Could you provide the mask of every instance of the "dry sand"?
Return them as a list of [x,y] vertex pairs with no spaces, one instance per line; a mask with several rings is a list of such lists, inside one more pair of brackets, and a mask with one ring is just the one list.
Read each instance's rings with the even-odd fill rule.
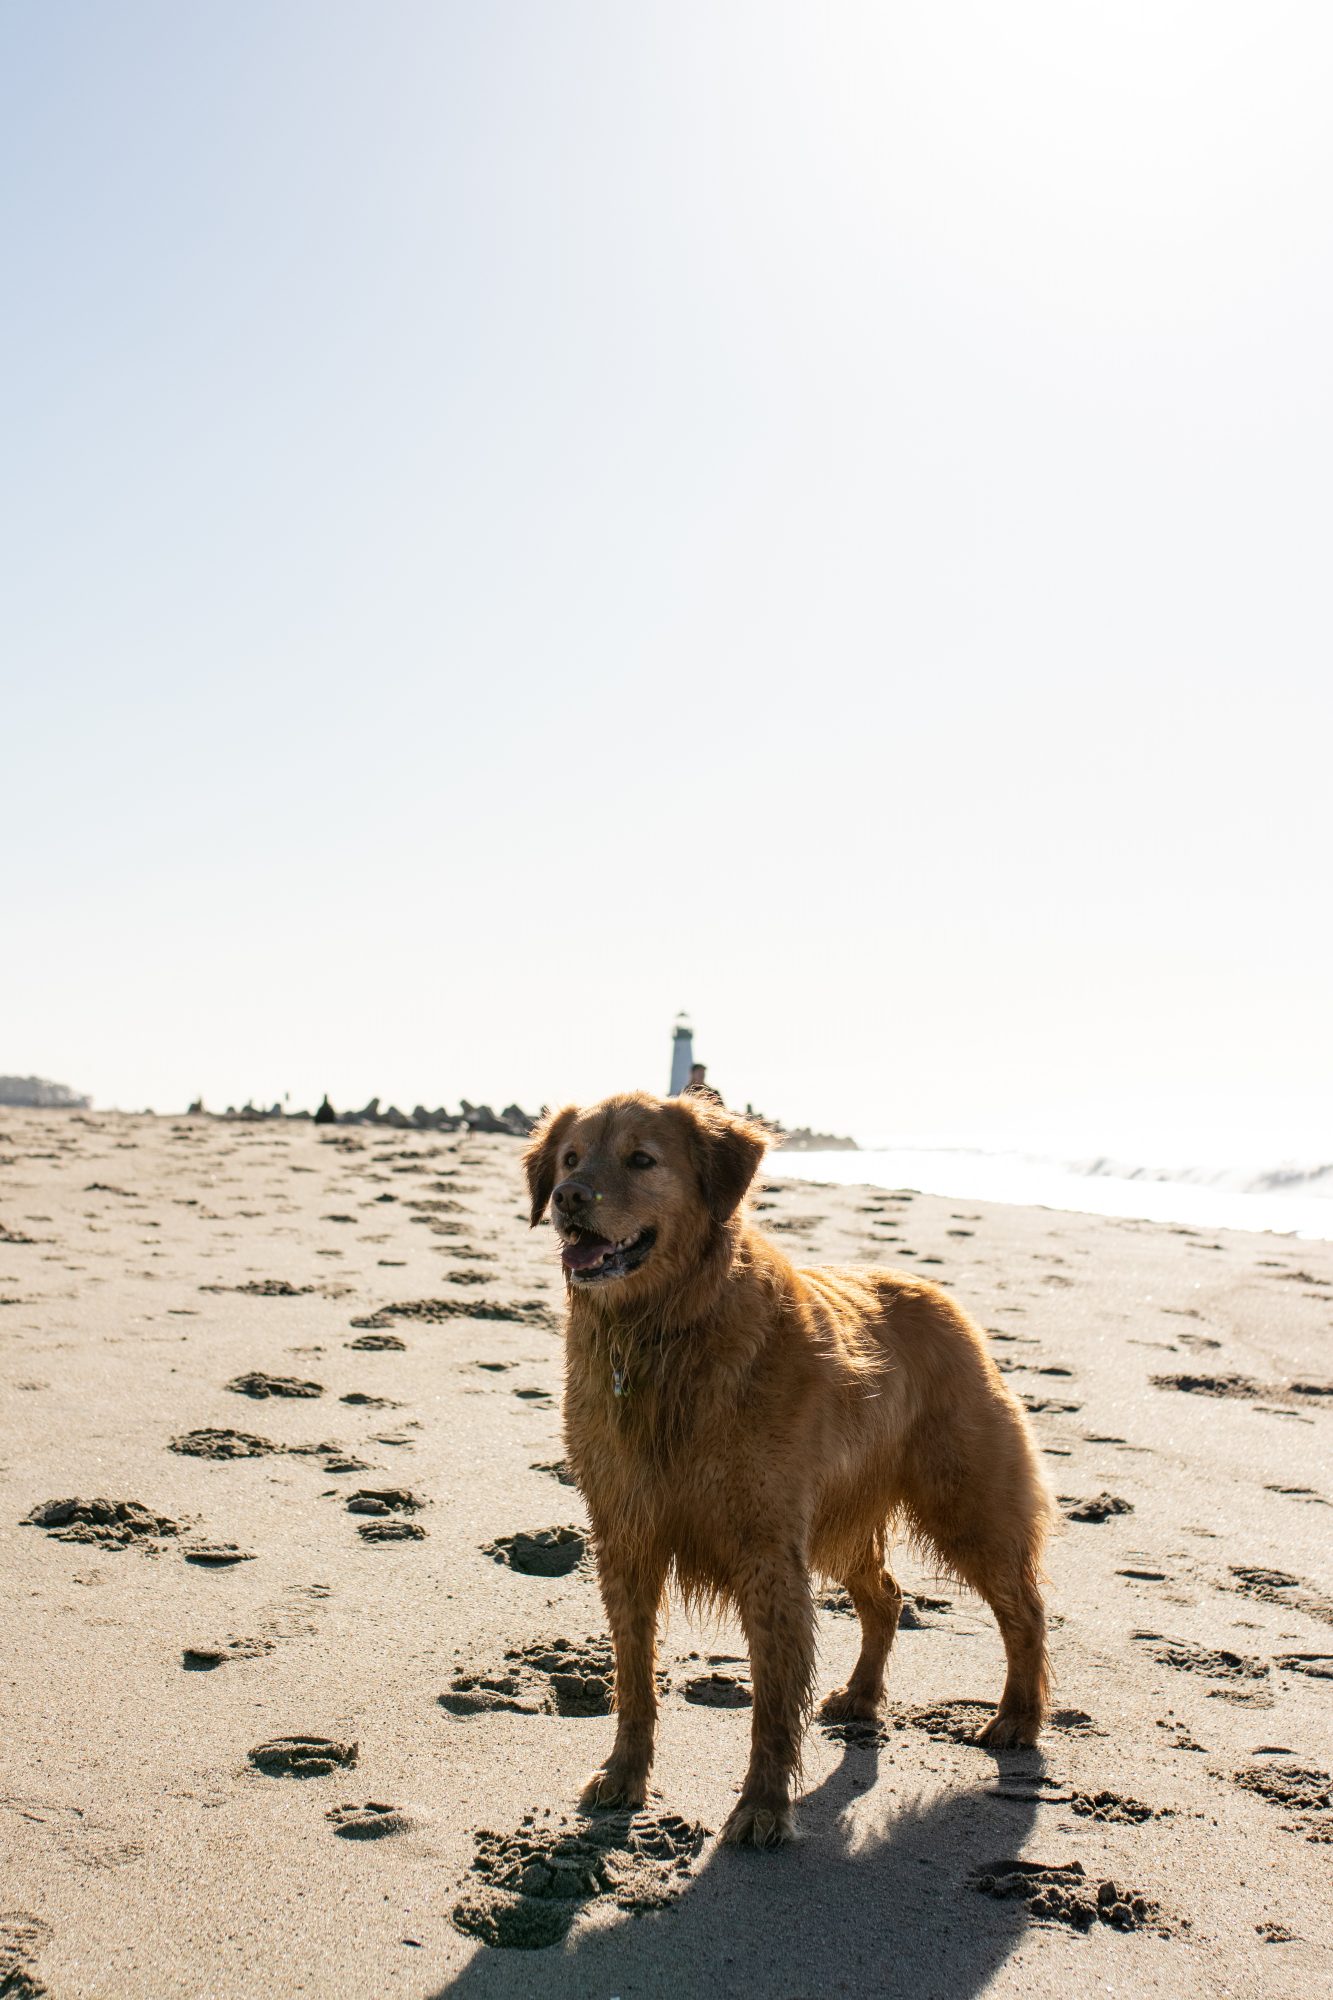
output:
[[[745,1764],[747,1675],[736,1633],[669,1619],[657,1797],[636,1827],[614,1818],[580,1841],[572,1801],[608,1743],[601,1605],[577,1540],[521,1538],[585,1524],[578,1494],[559,1481],[560,1288],[549,1230],[527,1231],[513,1140],[8,1111],[0,1115],[0,1528],[6,1584],[0,1992],[77,1996],[719,1996],[1115,1994],[1310,1996],[1329,1989],[1330,1681],[1333,1635],[1328,1383],[1333,1247],[792,1182],[757,1190],[766,1223],[805,1260],[900,1262],[957,1289],[1029,1406],[1070,1521],[1051,1558],[1058,1715],[1039,1752],[992,1757],[961,1738],[1001,1685],[1001,1646],[985,1608],[906,1559],[899,1572],[920,1603],[896,1647],[882,1732],[810,1731],[800,1844],[776,1854],[733,1854],[714,1842]],[[821,1613],[822,1686],[846,1674],[857,1630],[835,1601]],[[138,1504],[108,1521],[26,1515],[73,1497]],[[306,1384],[307,1394],[254,1396],[231,1384],[257,1374]],[[544,1937],[546,1949],[506,1948],[483,1939]]]

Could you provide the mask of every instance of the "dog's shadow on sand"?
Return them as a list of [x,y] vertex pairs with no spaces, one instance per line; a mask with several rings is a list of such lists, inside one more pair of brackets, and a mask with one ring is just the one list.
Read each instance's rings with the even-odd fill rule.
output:
[[825,1996],[891,1992],[922,2000],[965,2000],[982,1992],[1023,1936],[1029,1918],[1021,1902],[998,1903],[973,1892],[968,1876],[990,1863],[1019,1855],[1042,1806],[1023,1789],[1039,1784],[1043,1758],[1035,1750],[986,1759],[975,1780],[924,1806],[890,1793],[851,1820],[847,1809],[874,1787],[880,1761],[875,1743],[851,1740],[835,1770],[799,1802],[800,1840],[776,1852],[740,1851],[712,1844],[682,1897],[661,1911],[575,1926],[563,1943],[535,1951],[481,1948],[456,1977],[432,1993],[431,2000],[508,2000],[515,1996],[621,1996],[621,2000],[702,2000],[734,1995],[750,2000],[825,2000]]

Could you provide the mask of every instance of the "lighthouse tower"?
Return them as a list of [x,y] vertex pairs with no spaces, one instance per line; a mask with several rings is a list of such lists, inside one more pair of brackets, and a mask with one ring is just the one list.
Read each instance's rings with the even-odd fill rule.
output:
[[673,1032],[672,1057],[668,1096],[678,1096],[688,1082],[693,1061],[692,1027],[687,1016],[682,1012],[677,1017]]

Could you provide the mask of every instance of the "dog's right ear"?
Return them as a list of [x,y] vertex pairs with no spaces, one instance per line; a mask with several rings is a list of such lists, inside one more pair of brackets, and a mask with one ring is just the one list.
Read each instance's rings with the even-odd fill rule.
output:
[[523,1161],[531,1198],[530,1226],[535,1228],[543,1218],[558,1178],[557,1159],[559,1148],[565,1134],[578,1114],[578,1107],[570,1105],[547,1115],[534,1130],[523,1156]]

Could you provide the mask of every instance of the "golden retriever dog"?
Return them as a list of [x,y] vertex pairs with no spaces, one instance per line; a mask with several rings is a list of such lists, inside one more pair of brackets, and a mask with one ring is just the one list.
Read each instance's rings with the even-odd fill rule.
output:
[[814,1575],[845,1585],[861,1622],[861,1650],[848,1682],[821,1705],[827,1719],[875,1718],[903,1596],[884,1559],[895,1524],[992,1606],[1004,1641],[1008,1670],[997,1713],[978,1738],[993,1749],[1034,1743],[1046,1711],[1048,1675],[1039,1571],[1052,1510],[1024,1413],[996,1370],[979,1331],[943,1289],[908,1274],[873,1268],[797,1269],[746,1213],[745,1196],[767,1145],[764,1130],[697,1099],[629,1094],[547,1115],[524,1153],[534,1228],[550,1208],[568,1292],[564,1421],[570,1467],[589,1509],[601,1588],[614,1644],[617,1727],[611,1754],[584,1791],[584,1806],[642,1805],[654,1752],[656,1626],[669,1578],[692,1604],[735,1607],[749,1643],[753,1688],[752,1751],[740,1797],[722,1832],[728,1842],[769,1846],[790,1839],[802,1737],[814,1699]]

